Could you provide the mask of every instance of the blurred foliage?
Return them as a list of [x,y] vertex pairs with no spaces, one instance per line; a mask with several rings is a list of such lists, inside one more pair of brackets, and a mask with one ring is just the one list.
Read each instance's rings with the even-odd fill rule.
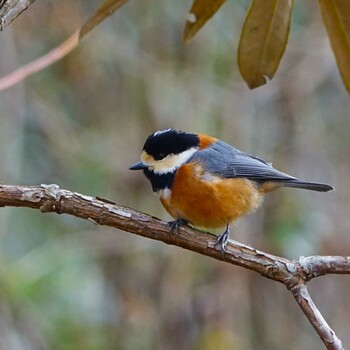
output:
[[[277,0],[252,0],[244,21],[238,47],[238,66],[241,74],[248,86],[252,89],[265,85],[268,79],[272,79],[278,68],[288,42],[292,14],[294,7],[294,0],[281,1]],[[129,0],[104,0],[91,17],[86,20],[83,25],[63,42],[35,60],[21,66],[9,74],[0,79],[0,91],[4,90],[17,84],[33,74],[53,64],[64,57],[79,45],[80,41],[98,25],[109,17]],[[350,15],[350,3],[343,0],[318,0],[323,19],[343,82],[349,93],[350,90],[350,48],[349,44],[350,32],[350,27],[348,19]],[[222,6],[227,0],[194,0],[188,15],[184,30],[183,38],[186,43],[201,29]],[[25,4],[20,1],[4,1],[0,6],[0,31],[23,11],[23,5],[26,7],[36,0],[31,0]],[[5,2],[6,6],[1,9]]]
[[[241,80],[233,57],[249,1],[229,1],[187,46],[182,43],[182,26],[187,10],[183,3],[155,0],[150,7],[149,2],[129,2],[109,20],[103,23],[69,56],[17,86],[0,94],[0,182],[12,184],[56,183],[62,187],[89,195],[97,195],[168,220],[158,200],[152,195],[149,183],[139,174],[130,173],[127,168],[138,159],[145,138],[155,130],[171,126],[190,131],[205,132],[272,161],[276,167],[303,179],[328,182],[338,190],[326,195],[288,189],[271,194],[258,212],[240,221],[232,232],[234,238],[263,250],[293,258],[309,254],[349,255],[350,191],[348,176],[350,170],[349,101],[339,76],[320,14],[311,2],[297,2],[294,11],[288,47],[277,76],[265,88],[249,91]],[[270,349],[318,349],[323,345],[285,288],[254,274],[189,252],[73,218],[14,208],[2,208],[0,212],[0,349]],[[45,52],[73,32],[92,12],[97,3],[91,0],[36,2],[0,35],[0,77]],[[350,307],[348,295],[349,281],[346,277],[327,277],[311,283],[311,292],[319,308],[345,344],[350,344],[347,322]]]

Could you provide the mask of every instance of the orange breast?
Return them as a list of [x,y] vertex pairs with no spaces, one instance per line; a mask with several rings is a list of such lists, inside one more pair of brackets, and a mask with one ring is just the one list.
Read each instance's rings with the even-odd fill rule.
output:
[[220,228],[237,219],[241,216],[256,209],[261,204],[263,196],[257,189],[251,181],[244,179],[224,179],[205,173],[201,165],[197,164],[187,164],[179,168],[175,176],[173,187],[170,195],[166,197],[161,197],[161,202],[170,215],[177,219],[182,218],[188,220],[193,226],[200,226],[208,228]]

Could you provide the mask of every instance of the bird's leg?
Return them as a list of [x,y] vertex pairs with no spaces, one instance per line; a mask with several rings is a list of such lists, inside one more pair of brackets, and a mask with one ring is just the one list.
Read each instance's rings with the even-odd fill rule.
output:
[[224,258],[224,253],[228,252],[227,251],[226,248],[227,244],[229,241],[235,245],[240,247],[251,251],[252,249],[253,248],[249,245],[244,244],[234,240],[230,240],[230,225],[228,224],[225,231],[220,235],[217,238],[214,243],[214,248],[220,244],[221,250],[223,256]]
[[230,230],[230,224],[227,224],[226,229],[223,233],[218,236],[215,242],[214,247],[216,247],[219,243],[221,246],[221,251],[223,256],[226,251],[226,246],[229,240]]
[[169,229],[168,235],[170,240],[171,235],[175,230],[178,231],[180,227],[188,224],[188,221],[184,219],[176,219],[176,220],[168,222],[167,225],[167,226]]

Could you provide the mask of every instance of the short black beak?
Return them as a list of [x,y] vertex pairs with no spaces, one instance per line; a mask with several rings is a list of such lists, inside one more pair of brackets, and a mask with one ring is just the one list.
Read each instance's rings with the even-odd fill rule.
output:
[[142,161],[137,163],[136,163],[132,165],[129,169],[130,170],[141,170],[147,168],[147,164],[146,166]]

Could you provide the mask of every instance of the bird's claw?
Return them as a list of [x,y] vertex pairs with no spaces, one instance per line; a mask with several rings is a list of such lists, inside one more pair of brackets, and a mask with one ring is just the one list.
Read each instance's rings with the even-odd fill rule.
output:
[[171,221],[167,223],[167,227],[169,228],[169,231],[168,234],[170,240],[171,235],[174,231],[178,231],[180,227],[188,224],[188,221],[184,219],[176,219],[178,220]]
[[229,225],[227,225],[226,229],[223,233],[218,236],[214,244],[214,248],[216,248],[219,244],[220,246],[223,259],[226,252],[227,253],[226,247],[228,243],[230,234]]

